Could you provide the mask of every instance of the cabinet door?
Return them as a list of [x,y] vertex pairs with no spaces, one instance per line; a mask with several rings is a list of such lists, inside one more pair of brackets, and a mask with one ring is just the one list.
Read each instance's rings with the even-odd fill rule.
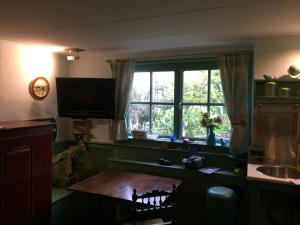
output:
[[16,147],[6,146],[8,147],[4,154],[4,177],[5,209],[5,225],[31,225],[31,212],[32,200],[31,195],[32,187],[31,183],[32,179],[31,167],[32,163],[32,147],[24,145]]
[[38,225],[42,224],[45,225],[49,225],[51,221],[51,191],[52,187],[51,183],[52,155],[52,134],[44,134],[36,136],[36,141],[32,145],[32,175],[34,178],[32,181],[32,214],[33,218],[32,225]]
[[[3,186],[3,171],[4,173],[3,164],[3,152],[0,150],[0,223],[1,225],[4,224],[4,197],[3,199],[4,194],[3,191],[4,193]],[[0,149],[1,149],[1,143],[0,145]]]
[[40,132],[36,128],[34,132],[27,131],[27,137],[19,137],[7,139],[0,142],[0,204],[2,197],[2,203],[0,206],[0,225],[51,225],[51,161],[52,139],[52,133],[47,131]]

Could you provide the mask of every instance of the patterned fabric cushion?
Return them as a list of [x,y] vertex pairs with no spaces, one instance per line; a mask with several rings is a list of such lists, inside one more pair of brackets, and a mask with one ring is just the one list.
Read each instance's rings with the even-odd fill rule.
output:
[[97,172],[96,168],[93,163],[92,159],[89,152],[87,151],[86,146],[82,143],[81,145],[75,146],[70,147],[69,150],[71,151],[72,167],[72,178],[73,178],[72,182],[75,183],[80,181],[96,173]]
[[66,150],[56,155],[52,158],[52,181],[54,186],[59,187],[65,187],[69,186],[72,182],[72,163],[70,151]]
[[86,148],[86,147],[83,143],[77,146],[72,146],[66,150],[60,153],[53,157],[52,162],[52,177],[53,185],[57,187],[67,187],[74,183],[75,183],[96,173],[97,171],[94,165],[90,155]]

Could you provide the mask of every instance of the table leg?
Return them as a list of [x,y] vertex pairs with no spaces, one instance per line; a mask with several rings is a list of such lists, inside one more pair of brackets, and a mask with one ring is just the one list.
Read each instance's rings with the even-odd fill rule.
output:
[[101,205],[102,219],[105,225],[113,225],[117,224],[116,219],[116,207],[117,203],[116,199],[111,198],[107,197],[102,197],[101,200]]

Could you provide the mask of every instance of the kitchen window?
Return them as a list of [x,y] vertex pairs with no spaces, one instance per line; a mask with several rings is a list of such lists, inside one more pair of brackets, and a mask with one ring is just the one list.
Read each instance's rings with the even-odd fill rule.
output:
[[168,137],[174,135],[177,137],[187,137],[193,139],[205,140],[207,133],[207,129],[201,126],[201,118],[203,113],[209,112],[211,116],[220,116],[222,119],[222,124],[215,129],[215,133],[219,139],[229,139],[230,129],[231,127],[224,104],[224,99],[221,82],[219,66],[216,59],[203,60],[182,61],[172,62],[168,61],[162,62],[146,62],[137,64],[135,70],[127,120],[129,133],[133,130],[145,130],[154,135],[159,135],[159,137]]

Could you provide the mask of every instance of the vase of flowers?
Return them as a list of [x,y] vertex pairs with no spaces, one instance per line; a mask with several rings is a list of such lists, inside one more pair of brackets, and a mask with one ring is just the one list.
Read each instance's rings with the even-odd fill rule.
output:
[[222,122],[222,121],[221,117],[218,116],[214,117],[210,117],[209,113],[203,113],[201,121],[201,125],[202,127],[206,127],[208,130],[207,141],[207,145],[216,145],[216,135],[215,137],[214,129],[219,126]]
[[212,146],[216,145],[216,139],[215,134],[213,128],[213,127],[209,128],[208,128],[207,143],[207,145],[212,145]]

